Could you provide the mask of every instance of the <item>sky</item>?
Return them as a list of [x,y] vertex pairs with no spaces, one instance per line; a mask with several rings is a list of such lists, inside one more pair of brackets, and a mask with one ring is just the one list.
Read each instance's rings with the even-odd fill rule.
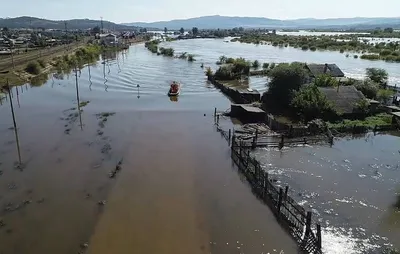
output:
[[263,17],[277,19],[320,18],[369,17],[400,17],[400,0],[381,0],[377,1],[367,0],[273,0],[198,0],[194,1],[185,0],[72,0],[12,0],[1,3],[0,18],[23,16],[30,16],[56,20],[72,19],[77,18],[102,19],[118,23],[123,23],[143,21],[148,22],[190,18],[195,17],[212,15],[258,17]]

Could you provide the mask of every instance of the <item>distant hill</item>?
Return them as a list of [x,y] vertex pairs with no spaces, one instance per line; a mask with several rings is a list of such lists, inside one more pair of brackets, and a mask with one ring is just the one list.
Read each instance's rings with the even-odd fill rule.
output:
[[[0,27],[17,28],[34,28],[57,29],[65,29],[64,20],[50,20],[33,17],[23,16],[21,17],[10,18],[2,19],[0,17]],[[68,29],[81,29],[83,30],[102,25],[100,20],[78,19],[73,19],[71,20],[66,20]],[[105,29],[128,30],[132,30],[136,26],[129,26],[118,24],[103,20],[103,25]]]
[[400,18],[348,18],[326,19],[307,19],[283,20],[255,17],[233,17],[214,15],[216,16],[208,16],[186,19],[180,19],[168,21],[164,21],[145,23],[146,22],[125,23],[124,25],[163,29],[166,27],[169,29],[179,29],[182,27],[186,29],[197,27],[201,29],[216,29],[214,28],[228,29],[236,27],[253,28],[282,29],[339,29],[343,28],[368,29],[378,27],[386,28],[387,27],[400,28]]

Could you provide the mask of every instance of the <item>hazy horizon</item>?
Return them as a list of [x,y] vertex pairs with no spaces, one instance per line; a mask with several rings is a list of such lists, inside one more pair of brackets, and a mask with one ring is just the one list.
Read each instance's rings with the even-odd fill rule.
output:
[[282,0],[279,2],[268,0],[255,0],[243,2],[237,2],[234,4],[229,0],[220,0],[217,2],[210,0],[204,0],[200,2],[188,2],[181,0],[157,0],[153,1],[137,0],[134,4],[126,0],[121,0],[117,2],[104,2],[100,4],[94,0],[88,0],[84,1],[72,0],[65,2],[61,0],[37,0],[34,5],[21,9],[20,6],[26,5],[26,0],[14,0],[3,5],[0,11],[0,17],[7,18],[22,16],[31,16],[41,18],[54,20],[77,19],[92,19],[99,20],[101,16],[105,20],[117,23],[148,22],[166,21],[178,19],[184,19],[216,15],[238,17],[261,17],[265,18],[286,20],[291,19],[303,19],[314,18],[319,19],[342,18],[369,17],[399,17],[400,0],[381,0],[379,5],[372,3],[367,3],[362,0],[337,0],[334,2],[329,2],[317,0],[305,0],[301,1],[293,0]]

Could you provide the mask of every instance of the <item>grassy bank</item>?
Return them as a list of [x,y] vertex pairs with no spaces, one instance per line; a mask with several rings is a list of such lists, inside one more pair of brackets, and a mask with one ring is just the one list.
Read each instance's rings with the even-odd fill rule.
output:
[[337,130],[339,132],[348,132],[354,129],[354,128],[359,130],[359,132],[367,131],[370,130],[374,130],[375,127],[384,127],[392,124],[392,116],[388,114],[384,113],[382,113],[377,115],[366,117],[365,119],[361,120],[352,120],[344,119],[343,121],[334,123],[329,122],[327,123],[329,128],[333,130]]

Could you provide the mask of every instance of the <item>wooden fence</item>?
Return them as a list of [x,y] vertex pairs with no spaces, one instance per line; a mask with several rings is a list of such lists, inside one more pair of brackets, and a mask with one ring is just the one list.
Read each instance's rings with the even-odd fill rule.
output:
[[252,188],[254,193],[266,204],[269,205],[277,218],[289,231],[299,244],[300,248],[307,253],[320,254],[322,253],[321,249],[322,245],[321,234],[321,228],[319,224],[312,222],[312,212],[306,212],[305,209],[290,197],[288,195],[288,185],[284,190],[275,186],[268,176],[268,173],[263,170],[260,164],[255,158],[250,155],[250,150],[243,146],[241,141],[232,136],[231,153],[232,159],[238,167],[240,171],[246,178]]
[[224,131],[219,125],[219,115],[214,114],[217,130],[228,142],[231,147],[231,156],[234,163],[238,166],[239,170],[246,178],[257,197],[270,207],[279,221],[291,234],[305,253],[316,254],[322,254],[321,225],[312,221],[312,213],[307,211],[287,194],[290,187],[286,186],[285,189],[276,187],[268,176],[267,172],[263,170],[260,164],[255,158],[250,155],[250,148],[245,141],[236,138],[232,130]]

